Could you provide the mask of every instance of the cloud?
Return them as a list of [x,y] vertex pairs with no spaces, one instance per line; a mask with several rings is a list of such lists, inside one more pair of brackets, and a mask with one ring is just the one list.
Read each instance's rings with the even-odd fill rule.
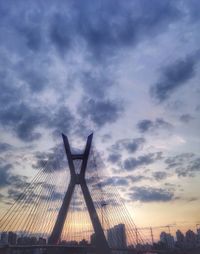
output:
[[18,175],[12,174],[14,175],[10,175],[9,180],[9,181],[12,186],[13,187],[17,189],[23,189],[27,184],[28,178],[26,176]]
[[134,170],[139,167],[148,165],[153,163],[157,160],[160,160],[162,157],[162,153],[160,152],[156,152],[158,153],[151,153],[144,155],[140,156],[136,158],[131,157],[125,160],[123,164],[124,169],[128,171],[130,171]]
[[116,121],[120,116],[123,110],[123,107],[121,103],[114,101],[106,99],[102,100],[86,99],[80,103],[78,111],[83,118],[89,118],[96,126],[101,127],[108,123],[112,123]]
[[186,84],[195,74],[195,69],[197,61],[197,57],[198,56],[194,55],[193,56],[189,56],[183,59],[179,60],[178,60],[174,63],[170,65],[169,65],[162,69],[162,75],[160,80],[156,84],[151,87],[151,93],[155,99],[156,98],[159,102],[162,102],[166,100],[179,88]]
[[12,150],[13,148],[13,146],[7,143],[0,143],[0,153],[6,152]]
[[93,97],[100,98],[105,97],[106,94],[108,90],[113,84],[113,80],[111,77],[111,73],[107,72],[109,71],[105,69],[101,70],[102,69],[98,67],[98,71],[88,72],[84,72],[80,77],[81,80],[80,80],[84,89],[85,94],[86,94]]
[[112,144],[111,150],[114,151],[120,151],[124,149],[128,152],[130,153],[134,153],[135,152],[140,148],[141,148],[144,143],[145,143],[145,139],[143,138],[134,138],[132,139],[124,139],[118,140],[113,146]]
[[57,186],[53,185],[51,187],[51,193],[47,195],[39,195],[37,196],[41,199],[39,200],[45,201],[52,202],[60,200],[60,201],[63,200],[64,195],[65,194],[55,190],[55,187]]
[[65,132],[69,132],[72,127],[75,123],[75,119],[74,117],[66,106],[61,106],[51,111],[51,114],[48,113],[49,109],[45,107],[40,107],[28,105],[24,103],[18,103],[17,104],[18,100],[13,98],[13,101],[5,107],[5,106],[1,107],[0,112],[0,118],[1,124],[5,129],[6,127],[10,130],[20,139],[26,142],[37,140],[41,137],[41,133],[36,129],[39,127],[44,127],[52,130],[54,134]]
[[39,111],[39,109],[34,110],[34,108],[29,107],[22,103],[20,104],[15,104],[11,105],[6,108],[1,108],[0,111],[0,116],[1,124],[5,125],[3,127],[8,126],[19,138],[25,141],[32,141],[39,138],[41,136],[39,132],[35,131],[35,128],[39,125],[43,123],[45,119],[45,115]]
[[93,59],[99,62],[104,60],[109,56],[111,56],[123,47],[134,46],[144,38],[161,33],[170,23],[176,20],[180,17],[179,12],[175,5],[169,2],[165,3],[158,1],[151,2],[144,0],[128,4],[120,1],[103,1],[100,6],[99,3],[91,6],[89,1],[83,3],[79,1],[72,5],[76,7],[77,27],[76,32],[86,44]]
[[[41,26],[35,22],[31,22],[31,19],[26,19],[24,23],[20,23],[14,24],[14,28],[15,27],[17,32],[19,32],[19,36],[23,37],[25,39],[25,43],[28,48],[29,49],[35,53],[39,51],[42,45],[42,35]],[[35,13],[34,12],[35,18],[38,18],[41,22],[41,17]]]
[[172,191],[163,189],[162,188],[146,187],[134,187],[133,190],[133,192],[129,194],[129,198],[133,201],[150,202],[166,202],[170,201],[174,199],[174,194]]
[[7,199],[10,200],[12,200],[17,201],[19,197],[22,193],[20,190],[9,188],[8,191]]
[[0,163],[0,189],[4,188],[11,187],[14,189],[20,189],[25,187],[27,183],[28,178],[25,176],[14,174],[13,175],[12,169],[12,165],[10,164],[6,164]]
[[145,143],[145,139],[143,138],[136,138],[132,139],[123,139],[119,140],[109,148],[109,151],[111,151],[108,157],[108,162],[115,163],[120,163],[121,161],[121,152],[124,150],[129,153],[134,153],[141,148],[144,143]]
[[49,32],[49,36],[53,44],[61,54],[65,53],[66,51],[70,49],[72,45],[72,41],[73,27],[74,23],[70,23],[70,18],[69,20],[68,15],[61,15],[57,13],[53,16],[53,17],[50,23]]
[[[144,39],[161,33],[167,29],[169,25],[180,18],[180,12],[175,3],[156,0],[150,2],[146,0],[125,3],[121,1],[97,1],[92,6],[90,0],[85,0],[84,3],[81,1],[72,2],[74,1],[62,1],[58,7],[53,1],[49,4],[51,8],[46,8],[38,2],[26,3],[14,6],[10,3],[1,3],[1,17],[2,29],[5,35],[4,40],[9,49],[13,50],[13,43],[20,53],[29,51],[33,54],[43,51],[50,51],[54,46],[62,58],[67,53],[71,51],[76,47],[83,48],[92,59],[98,62],[103,61],[116,53],[125,47],[132,47]],[[27,17],[27,8],[30,14]],[[9,33],[4,32],[9,30]]]
[[4,195],[0,193],[0,201],[2,202],[4,200],[5,196]]
[[166,172],[162,171],[156,171],[158,172],[154,172],[153,175],[153,177],[156,178],[154,179],[158,181],[166,179],[168,175]]
[[[101,99],[107,95],[107,91],[114,83],[113,76],[107,65],[98,65],[102,60],[119,53],[121,48],[133,46],[144,37],[162,32],[162,27],[166,27],[178,18],[179,11],[175,5],[168,3],[164,4],[157,1],[153,4],[156,8],[148,8],[149,2],[144,0],[144,5],[137,1],[133,3],[125,4],[119,1],[109,3],[105,0],[100,6],[98,2],[91,6],[88,0],[84,4],[80,1],[74,3],[70,1],[61,3],[59,7],[53,2],[48,10],[37,2],[15,6],[8,3],[1,4],[1,20],[3,24],[1,31],[4,37],[1,43],[1,62],[3,67],[1,71],[0,118],[1,124],[7,130],[11,131],[20,139],[26,142],[38,140],[42,134],[41,127],[50,129],[55,134],[59,130],[67,132],[74,127],[74,117],[70,110],[59,104],[56,109],[48,105],[50,100],[46,103],[40,100],[47,87],[55,90],[56,95],[62,96],[52,81],[54,64],[59,56],[63,57],[68,51],[73,58],[83,58],[85,63],[98,62],[96,69],[82,68],[77,72],[85,94],[91,95],[92,99],[84,102],[86,109],[81,108],[81,117],[85,118],[86,114],[90,120],[100,127],[116,121],[123,111],[123,103],[107,99]],[[54,48],[60,53],[55,56]],[[27,8],[31,12],[27,16]],[[134,11],[130,11],[129,4]],[[75,81],[71,79],[73,87]],[[7,52],[13,55],[12,59]],[[149,11],[147,16],[146,13],[145,9]],[[68,74],[73,70],[73,65]],[[100,8],[104,14],[102,17]],[[43,10],[38,13],[38,9]],[[38,105],[33,108],[33,104]]]
[[166,165],[167,163],[167,168],[165,169],[172,171],[180,177],[194,177],[196,173],[200,172],[200,158],[194,154],[192,153],[183,153],[178,155],[169,157],[165,160]]
[[10,184],[10,179],[9,181],[10,173],[10,169],[12,168],[11,164],[7,164],[3,165],[1,163],[0,168],[0,188],[2,188]]
[[143,175],[139,175],[133,176],[134,175],[130,175],[126,178],[130,179],[130,181],[134,183],[139,182],[144,180],[148,180],[150,178],[148,177]]
[[112,163],[116,163],[120,161],[121,157],[121,155],[120,154],[112,153],[114,154],[110,154],[108,157],[108,161]]
[[11,64],[7,58],[7,56],[3,56],[2,54],[0,61],[0,62],[2,66],[2,70],[0,71],[1,87],[0,99],[0,103],[3,108],[5,107],[5,104],[7,106],[14,102],[16,102],[22,97],[25,95],[25,92],[19,85],[15,84],[16,80],[14,79],[13,74],[8,70],[12,68]]
[[102,138],[102,143],[104,143],[110,140],[111,140],[112,137],[110,133],[107,133],[103,135]]
[[155,121],[154,121],[147,119],[142,120],[138,122],[137,127],[141,133],[145,133],[151,131],[155,131],[159,129],[171,129],[173,127],[172,124],[166,121],[162,118],[156,118]]
[[195,118],[193,117],[189,114],[184,114],[180,116],[180,121],[184,123],[188,123]]
[[[24,66],[25,69],[24,72],[21,73],[21,80],[26,84],[24,85],[28,85],[32,92],[35,92],[40,93],[44,88],[48,86],[49,82],[47,78],[45,73],[42,73],[42,71],[35,70],[31,70],[27,69],[27,67],[28,66]],[[21,66],[20,67],[21,69]]]
[[128,185],[128,180],[126,178],[122,177],[112,177],[108,178],[105,180],[101,182],[100,181],[100,186],[102,187],[114,185],[120,186],[124,186]]
[[45,124],[46,127],[51,128],[55,131],[52,132],[55,134],[67,133],[70,133],[73,128],[75,128],[76,123],[76,119],[67,106],[61,106],[53,112],[52,113],[47,120]]
[[68,167],[68,163],[66,159],[66,155],[64,151],[64,146],[63,144],[59,144],[49,150],[49,152],[36,152],[35,155],[35,163],[31,166],[35,169],[40,170],[44,168],[45,168],[45,172],[52,173],[55,171],[59,171],[64,169],[64,168]]

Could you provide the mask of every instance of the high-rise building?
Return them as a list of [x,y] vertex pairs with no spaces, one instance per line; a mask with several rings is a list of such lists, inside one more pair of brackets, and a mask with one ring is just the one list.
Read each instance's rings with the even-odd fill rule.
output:
[[170,249],[174,248],[175,242],[174,243],[174,238],[171,234],[164,232],[163,231],[160,235],[160,241],[164,243],[166,247],[166,248],[170,248]]
[[16,245],[17,241],[17,234],[11,231],[9,232],[8,233],[8,243],[11,245]]
[[115,225],[114,227],[107,230],[107,237],[109,246],[113,248],[125,248],[127,247],[126,238],[125,225],[123,224],[117,224],[119,225]]
[[197,244],[197,237],[195,233],[191,230],[188,230],[185,235],[185,237],[186,243],[189,248],[194,248]]
[[198,228],[197,231],[197,238],[198,246],[200,246],[200,228]]
[[178,247],[183,248],[185,243],[185,238],[183,233],[179,230],[176,231],[176,236],[177,240],[176,245]]
[[7,232],[2,232],[1,235],[1,243],[3,244],[7,244],[8,242],[8,236]]
[[176,233],[177,242],[184,242],[185,236],[184,238],[184,234],[179,230],[177,230]]
[[46,239],[45,238],[39,237],[38,242],[38,244],[42,244],[40,245],[46,244]]

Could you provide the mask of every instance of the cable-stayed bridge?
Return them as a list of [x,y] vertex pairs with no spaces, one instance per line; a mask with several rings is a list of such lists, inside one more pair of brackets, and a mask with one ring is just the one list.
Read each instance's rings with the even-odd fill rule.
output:
[[67,136],[63,135],[64,150],[60,149],[47,160],[39,165],[38,172],[31,182],[24,190],[11,207],[6,212],[0,220],[0,231],[2,236],[10,237],[9,245],[1,246],[0,253],[95,253],[99,254],[122,253],[145,253],[149,251],[153,252],[148,241],[143,237],[141,233],[136,227],[116,187],[110,186],[102,180],[101,171],[102,163],[99,159],[92,146],[93,133],[88,137],[84,151],[79,151],[71,149]]

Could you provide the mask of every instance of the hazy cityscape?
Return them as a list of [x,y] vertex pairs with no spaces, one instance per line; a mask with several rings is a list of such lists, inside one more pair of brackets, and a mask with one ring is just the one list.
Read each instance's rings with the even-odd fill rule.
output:
[[0,0],[0,250],[0,254],[200,254],[200,0]]
[[[128,245],[127,243],[126,230],[124,224],[118,224],[112,228],[108,229],[106,233],[106,237],[110,247],[113,248],[125,249],[128,248],[135,248],[139,250],[151,249],[158,250],[194,250],[196,249],[200,251],[200,228],[197,229],[197,233],[189,229],[184,234],[179,230],[176,231],[176,235],[174,236],[169,233],[164,232],[164,231],[160,233],[160,239],[152,244],[150,242],[143,244],[137,244],[136,246]],[[36,237],[35,236],[29,237],[24,237],[21,235],[14,232],[1,232],[0,239],[0,246],[9,245],[14,245],[12,246],[19,245],[44,245],[48,244],[48,238]],[[89,240],[83,239],[80,241],[69,241],[63,240],[59,242],[59,245],[74,246],[86,246],[90,245],[95,246],[95,234],[92,234]]]

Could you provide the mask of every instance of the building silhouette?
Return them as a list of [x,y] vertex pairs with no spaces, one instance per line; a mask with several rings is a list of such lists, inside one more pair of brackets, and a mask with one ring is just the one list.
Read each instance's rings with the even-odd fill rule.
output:
[[183,233],[179,230],[177,230],[176,233],[176,240],[177,238],[176,246],[180,248],[183,248],[185,244],[185,237]]
[[8,236],[7,232],[2,232],[1,235],[1,244],[7,244],[8,242]]
[[166,248],[173,249],[175,245],[174,237],[169,233],[163,232],[160,234],[160,240],[164,245]]
[[9,232],[8,233],[8,243],[11,245],[16,245],[17,241],[17,234],[11,231]]
[[186,244],[188,248],[192,248],[196,247],[197,243],[197,237],[195,233],[191,230],[188,230],[185,235],[185,238]]
[[127,246],[126,238],[125,225],[123,224],[117,224],[119,225],[115,225],[114,227],[107,230],[107,239],[110,247],[113,248],[126,248]]

